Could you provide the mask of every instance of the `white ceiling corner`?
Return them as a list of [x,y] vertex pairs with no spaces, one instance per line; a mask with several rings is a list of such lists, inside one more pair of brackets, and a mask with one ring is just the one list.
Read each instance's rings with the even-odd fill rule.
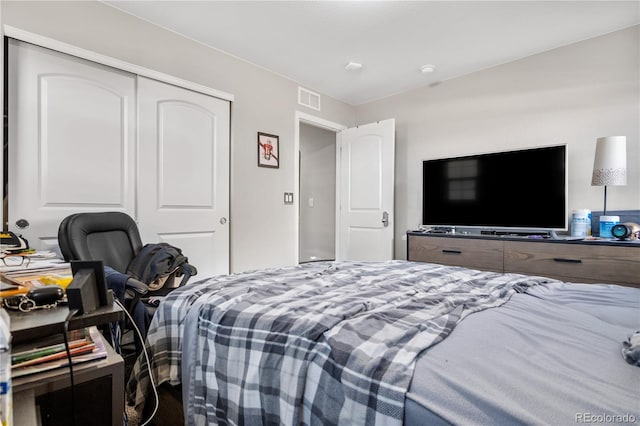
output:
[[[628,27],[640,23],[640,1],[308,1],[116,1],[104,3],[291,79],[308,88],[352,105],[357,105],[453,78]],[[356,72],[345,71],[345,65],[350,62],[362,63],[364,67]],[[420,73],[420,66],[433,63],[435,71],[431,73]]]

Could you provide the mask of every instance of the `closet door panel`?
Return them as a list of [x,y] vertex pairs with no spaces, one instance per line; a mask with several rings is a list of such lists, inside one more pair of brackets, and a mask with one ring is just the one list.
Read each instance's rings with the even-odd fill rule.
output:
[[230,102],[142,77],[138,77],[139,115],[139,203],[139,225],[144,241],[165,241],[180,247],[191,263],[198,268],[198,279],[218,274],[227,274],[229,270],[229,125]]
[[217,116],[211,112],[194,104],[173,100],[158,103],[158,159],[159,197],[159,209],[173,209],[214,208],[215,182],[216,154],[215,156],[216,140],[215,135]]
[[[8,218],[9,228],[21,234],[28,239],[31,246],[39,249],[52,248],[57,245],[57,232],[60,221],[69,214],[86,211],[118,210],[135,216],[135,154],[136,118],[135,113],[136,91],[134,75],[46,49],[10,39],[8,76],[9,117]],[[18,227],[15,223],[22,218],[28,223],[28,227]]]
[[70,205],[100,205],[122,207],[126,205],[124,183],[127,177],[124,150],[126,143],[121,137],[123,133],[122,116],[125,112],[122,96],[92,81],[79,77],[70,78],[65,76],[42,76],[40,80],[40,97],[41,159],[38,172],[41,177],[43,206]]

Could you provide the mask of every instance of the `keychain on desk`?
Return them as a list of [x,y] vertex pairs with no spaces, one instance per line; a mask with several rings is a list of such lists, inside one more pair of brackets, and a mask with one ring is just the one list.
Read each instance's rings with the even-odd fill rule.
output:
[[37,288],[30,291],[27,294],[4,298],[3,303],[6,308],[23,312],[30,312],[39,309],[51,309],[57,307],[58,303],[64,298],[64,291],[61,286],[53,285],[48,285],[48,286]]

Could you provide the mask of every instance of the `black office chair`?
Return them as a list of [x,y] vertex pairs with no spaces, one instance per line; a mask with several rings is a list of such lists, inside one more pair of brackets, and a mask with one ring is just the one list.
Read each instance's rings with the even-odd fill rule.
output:
[[[58,241],[60,249],[65,261],[80,260],[101,260],[105,266],[120,274],[126,274],[128,266],[140,251],[143,246],[137,224],[129,215],[121,212],[92,212],[74,214],[67,217],[60,223],[58,231]],[[189,277],[197,273],[196,268],[186,262],[176,270],[171,278],[166,281],[164,287],[151,292],[148,285],[130,277],[126,277],[124,300],[121,300],[128,312],[137,319],[136,323],[144,337],[146,337],[146,328],[155,311],[155,307],[142,304],[146,295],[159,294],[166,295],[171,289],[175,276],[183,276],[180,285],[186,283]],[[136,349],[136,354],[140,352],[143,345],[134,338]],[[141,312],[142,308],[147,314],[145,320],[141,319]],[[125,321],[125,329],[129,329],[129,322]]]

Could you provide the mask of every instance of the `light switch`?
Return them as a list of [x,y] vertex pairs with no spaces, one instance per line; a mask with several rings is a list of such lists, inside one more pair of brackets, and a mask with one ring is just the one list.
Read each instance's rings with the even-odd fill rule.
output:
[[293,193],[291,192],[285,192],[284,195],[284,204],[293,204]]
[[308,200],[308,205],[310,208],[314,207],[314,201],[313,197],[310,197]]

